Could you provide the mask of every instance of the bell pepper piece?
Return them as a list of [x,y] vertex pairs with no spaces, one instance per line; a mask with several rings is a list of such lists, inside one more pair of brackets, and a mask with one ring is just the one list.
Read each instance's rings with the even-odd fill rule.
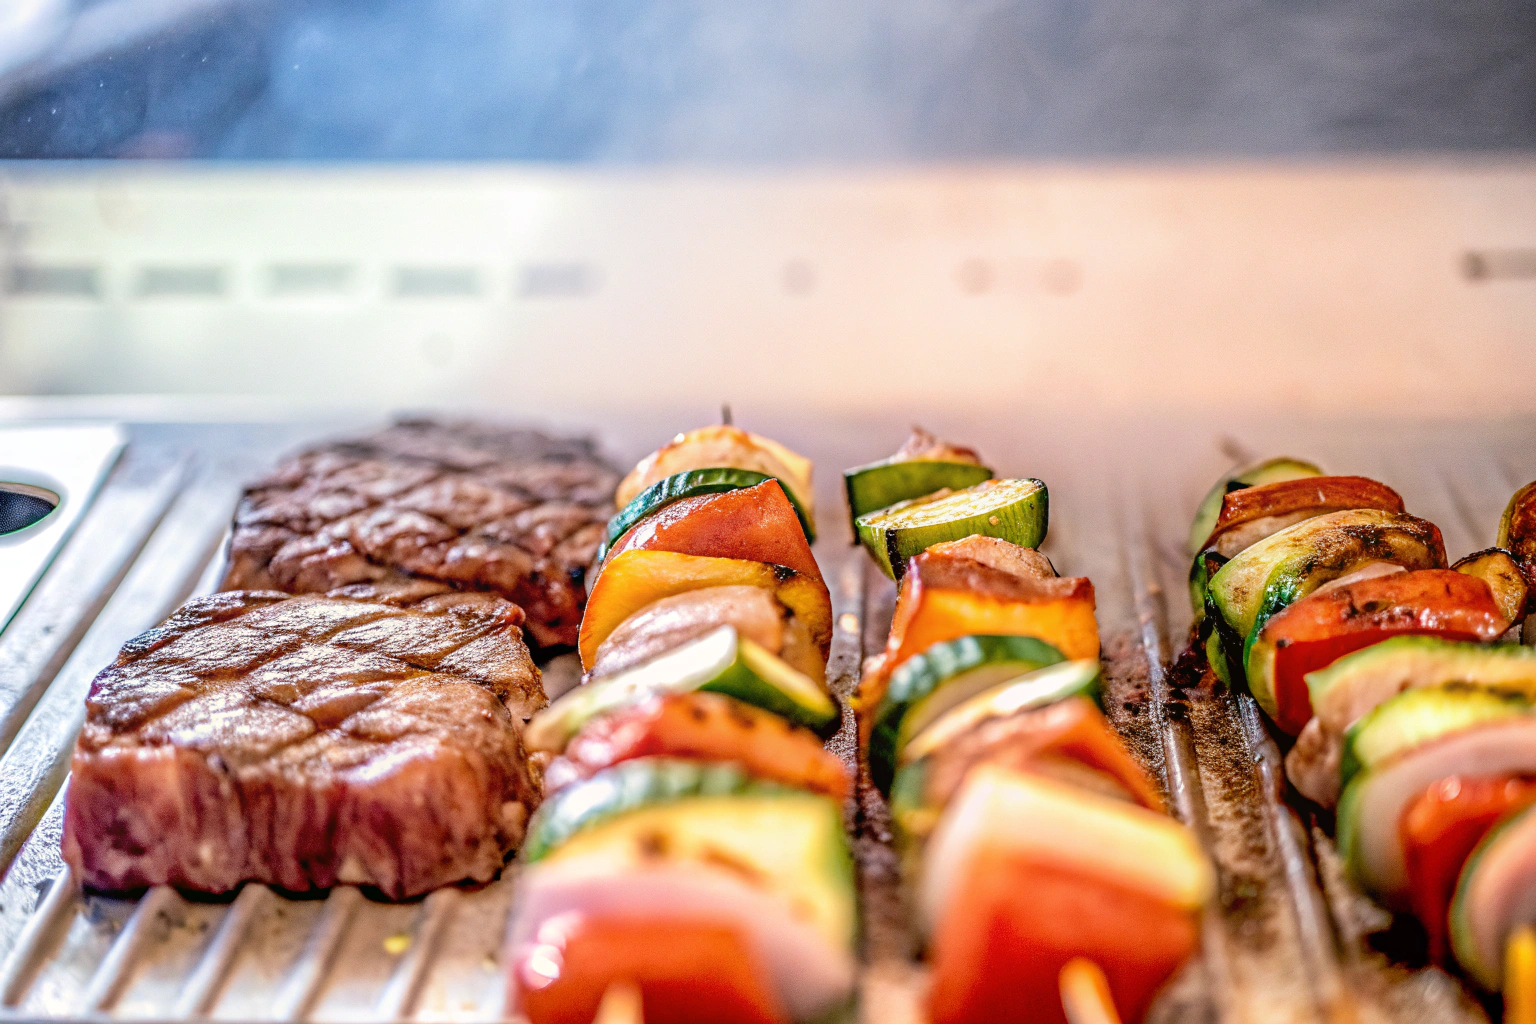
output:
[[937,643],[972,635],[1034,636],[1056,647],[1067,660],[1096,659],[1100,653],[1093,585],[1087,578],[1047,578],[1006,572],[967,558],[951,557],[929,551],[912,559],[900,589],[887,646],[879,664],[861,682],[858,701],[866,741],[874,713],[883,698],[891,673],[910,657]]
[[657,600],[705,587],[751,585],[770,589],[781,603],[801,620],[822,655],[823,666],[830,647],[832,624],[831,598],[822,579],[807,577],[789,568],[756,561],[633,548],[611,556],[589,594],[579,637],[579,651],[584,668],[591,669],[599,646],[625,619]]
[[788,1019],[753,951],[734,928],[707,921],[671,920],[666,921],[589,917],[574,922],[554,918],[539,932],[539,941],[521,952],[512,969],[512,1006],[533,1024],[591,1024],[612,985],[629,983],[639,989],[646,1024],[787,1024]]
[[1113,1001],[1131,1022],[1139,1021],[1158,990],[1199,945],[1197,915],[1136,889],[1047,860],[989,848],[978,851],[940,922],[931,945],[933,976],[928,1005],[932,1024],[1069,1024],[1059,994],[1059,976],[1065,964],[1083,956],[1103,966]]
[[1448,916],[1457,881],[1467,858],[1496,823],[1510,813],[1536,801],[1536,780],[1507,775],[1484,777],[1450,777],[1434,783],[1409,805],[1399,824],[1408,873],[1411,907],[1428,934],[1430,956],[1438,963],[1449,963],[1450,955]]

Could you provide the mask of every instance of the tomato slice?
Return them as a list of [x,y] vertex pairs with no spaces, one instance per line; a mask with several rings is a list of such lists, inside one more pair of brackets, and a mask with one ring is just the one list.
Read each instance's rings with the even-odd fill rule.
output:
[[1411,907],[1427,931],[1431,956],[1438,962],[1450,961],[1448,913],[1459,875],[1471,852],[1499,820],[1536,800],[1536,779],[1506,775],[1477,777],[1452,776],[1434,783],[1407,806],[1398,824],[1409,878]]
[[545,923],[535,942],[519,954],[512,967],[511,1006],[534,1024],[591,1024],[608,986],[625,981],[640,988],[645,1024],[784,1024],[789,1021],[752,949],[733,927],[704,921],[584,917],[573,921],[562,915]]
[[1495,640],[1509,624],[1497,607],[1486,582],[1456,571],[1431,569],[1397,573],[1366,579],[1305,597],[1273,616],[1263,628],[1261,641],[1275,644],[1273,690],[1278,711],[1275,723],[1290,735],[1297,735],[1313,715],[1304,675],[1323,668],[1345,655],[1397,635],[1435,635],[1450,640]]
[[771,713],[720,694],[697,692],[661,699],[593,720],[570,742],[562,756],[554,760],[545,772],[546,792],[551,792],[607,767],[633,758],[660,755],[738,762],[752,774],[844,800],[851,786],[848,769],[839,758],[825,750],[816,735]]
[[1058,991],[1061,967],[1076,957],[1085,957],[1103,968],[1116,1004],[1127,1022],[1139,1022],[1157,991],[1197,948],[1199,935],[1196,916],[1147,894],[1080,871],[1006,851],[985,849],[978,851],[965,880],[948,905],[935,933],[931,951],[933,980],[928,1002],[932,1024],[1067,1024]]
[[799,519],[778,480],[768,480],[752,487],[690,497],[666,505],[631,528],[613,547],[608,559],[628,550],[654,550],[747,560],[785,566],[817,581],[823,580]]

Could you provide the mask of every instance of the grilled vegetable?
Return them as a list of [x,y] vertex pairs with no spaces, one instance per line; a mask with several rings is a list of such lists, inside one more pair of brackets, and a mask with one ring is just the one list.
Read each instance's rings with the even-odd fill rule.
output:
[[[583,829],[521,873],[509,938],[514,968],[514,1007],[522,1001],[529,967],[537,966],[539,953],[552,970],[529,981],[550,983],[561,975],[564,947],[557,923],[618,918],[640,926],[632,934],[646,937],[610,964],[595,955],[578,966],[593,1006],[607,984],[639,966],[654,969],[657,962],[643,953],[664,942],[673,924],[705,922],[731,927],[760,964],[782,1007],[795,1021],[811,1021],[847,1002],[854,980],[853,944],[856,922],[852,866],[837,801],[788,789],[769,793],[703,794],[643,805]],[[698,975],[715,959],[706,956],[695,967]]]
[[1047,642],[1069,659],[1096,659],[1099,645],[1092,584],[1085,578],[1042,578],[1005,572],[968,559],[956,559],[930,551],[913,560],[913,568],[902,581],[887,646],[878,666],[865,673],[858,698],[866,736],[872,718],[867,714],[879,706],[891,674],[909,658],[935,644],[971,635],[1034,636]]
[[[953,706],[1000,685],[1010,683],[1041,668],[1062,661],[1062,654],[1049,644],[1031,637],[975,635],[935,644],[903,663],[895,672],[874,717],[868,752],[872,780],[884,793],[888,791],[903,744]],[[1064,677],[1048,678],[1037,696],[1037,702],[1046,702],[1078,692],[1069,687],[1091,685],[1097,677],[1085,679],[1080,672]]]
[[1399,823],[1409,805],[1430,785],[1451,775],[1478,776],[1536,774],[1536,715],[1493,720],[1456,731],[1448,731],[1385,762],[1357,773],[1340,797],[1337,820],[1339,850],[1353,879],[1389,906],[1405,909],[1409,906],[1408,877]]
[[654,601],[628,617],[599,645],[587,678],[589,682],[635,667],[723,626],[734,626],[739,634],[814,680],[825,675],[823,657],[805,625],[767,589],[746,584],[694,589]]
[[928,1009],[933,1024],[966,1024],[973,1021],[1065,1021],[1056,989],[1059,972],[1072,959],[1083,956],[1104,967],[1115,1002],[1132,1021],[1140,1019],[1153,995],[1198,944],[1197,912],[1214,892],[1213,870],[1186,830],[1165,816],[1040,777],[988,766],[976,769],[948,810],[929,844],[919,890],[920,917],[931,938],[933,977]]
[[1497,546],[1510,552],[1528,574],[1536,570],[1536,481],[1519,489],[1512,497],[1501,518],[1497,539]]
[[944,490],[961,490],[993,477],[992,469],[982,465],[975,451],[951,445],[918,428],[914,428],[912,435],[899,451],[890,458],[845,471],[844,480],[851,521],[855,522],[860,516],[898,503]]
[[[969,701],[947,713],[903,749],[903,762],[891,787],[891,811],[905,839],[921,839],[928,835],[939,816],[971,771],[985,763],[1041,775],[1130,800],[1155,811],[1163,808],[1161,796],[1092,700],[1082,696],[1069,696],[1051,704],[1017,710],[971,724],[970,728],[953,735],[945,726],[954,719],[966,720]],[[1067,671],[1083,662],[1065,662],[1040,670],[1025,679]],[[977,701],[1013,689],[1004,687],[973,699]]]
[[599,772],[579,786],[563,790],[544,801],[531,819],[519,856],[525,863],[534,864],[563,844],[577,833],[614,818],[653,805],[699,797],[754,796],[778,796],[795,791],[788,787],[751,776],[737,764],[668,757],[647,757],[623,762]]
[[825,659],[830,645],[832,620],[830,596],[824,583],[785,567],[755,561],[648,550],[629,550],[613,553],[593,587],[587,603],[580,630],[579,649],[584,667],[591,668],[598,646],[626,619],[655,601],[692,590],[718,586],[751,585],[766,588],[801,620]]
[[[608,550],[627,532],[647,517],[679,500],[754,487],[774,478],[755,471],[716,467],[681,472],[668,477],[647,488],[630,501],[608,524],[605,539],[597,557],[598,562],[603,561]],[[814,529],[806,513],[786,491],[808,540],[815,541]]]
[[1099,692],[1102,670],[1097,660],[1060,661],[961,700],[919,729],[914,727],[911,738],[902,743],[898,736],[899,762],[906,763],[933,753],[983,722],[1054,703],[1076,695],[1096,697]]
[[860,516],[855,523],[856,534],[886,574],[898,579],[905,573],[909,559],[935,544],[975,535],[996,537],[1027,548],[1035,548],[1045,539],[1048,523],[1048,496],[1044,483],[1031,479],[987,480],[965,490],[919,498]]
[[1321,590],[1284,608],[1267,621],[1248,650],[1246,673],[1250,692],[1282,730],[1296,736],[1313,714],[1305,676],[1356,650],[1400,634],[1437,635],[1449,640],[1492,641],[1506,631],[1511,621],[1496,604],[1488,586],[1481,580],[1449,569],[1393,573]]
[[1529,586],[1519,566],[1511,553],[1501,548],[1494,547],[1471,554],[1456,562],[1451,568],[1481,580],[1489,586],[1496,604],[1511,624],[1520,617],[1526,607],[1529,595]]
[[1201,502],[1192,524],[1188,545],[1190,557],[1194,557],[1204,548],[1220,516],[1226,495],[1244,488],[1309,477],[1323,476],[1321,469],[1310,463],[1284,457],[1272,459],[1233,471],[1225,476],[1214,485]]
[[[821,574],[794,509],[778,480],[766,480],[758,484],[721,493],[697,495],[675,501],[646,518],[625,533],[608,553],[610,559],[628,551],[645,550],[747,560],[785,566],[813,580],[821,580]],[[601,580],[604,569],[599,569],[597,580]]]
[[1327,583],[1355,573],[1377,562],[1412,569],[1445,567],[1445,552],[1439,531],[1433,524],[1407,515],[1375,510],[1348,510],[1315,517],[1277,533],[1237,554],[1212,577],[1207,592],[1207,613],[1216,613],[1211,622],[1219,632],[1230,664],[1239,668],[1246,663],[1247,647],[1272,615]]
[[728,625],[638,667],[573,689],[533,718],[524,733],[524,745],[531,750],[559,752],[593,718],[645,703],[662,696],[702,690],[720,693],[767,710],[825,736],[836,729],[838,718],[837,706],[819,685],[739,635]]
[[635,1004],[630,1020],[666,1021],[672,1024],[714,1024],[725,1019],[736,1024],[781,1024],[788,1019],[760,957],[738,927],[720,923],[716,914],[705,914],[695,918],[637,921],[626,917],[589,915],[552,918],[531,944],[514,954],[514,988],[508,1004],[527,1024],[608,1024],[614,991],[629,985]]
[[1531,714],[1532,705],[1529,699],[1519,695],[1496,692],[1461,683],[1451,683],[1441,686],[1406,691],[1386,701],[1350,727],[1345,735],[1340,780],[1347,785],[1360,770],[1371,769],[1438,737],[1486,723]]
[[1317,476],[1241,488],[1224,494],[1220,513],[1194,561],[1191,572],[1191,596],[1197,618],[1203,616],[1205,588],[1215,570],[1238,553],[1280,531],[1308,519],[1333,512],[1354,509],[1374,509],[1403,513],[1403,500],[1394,490],[1367,478]]
[[619,485],[615,494],[616,507],[622,510],[644,490],[676,474],[697,469],[730,468],[754,471],[778,479],[814,526],[814,492],[811,485],[812,463],[777,442],[732,426],[706,427],[679,435],[670,443],[643,459]]
[[841,800],[847,797],[851,785],[847,768],[839,758],[824,749],[818,736],[771,713],[717,693],[694,692],[664,697],[590,720],[543,773],[546,796],[621,762],[656,756],[735,762],[753,776],[817,792]]
[[1536,780],[1508,775],[1489,776],[1451,776],[1433,783],[1409,805],[1399,825],[1408,880],[1409,900],[1414,914],[1426,929],[1431,959],[1444,964],[1450,956],[1448,915],[1456,884],[1470,854],[1499,820],[1536,801]]
[[1510,646],[1489,646],[1452,642],[1433,637],[1399,636],[1353,653],[1306,677],[1314,715],[1285,759],[1288,776],[1303,795],[1329,807],[1338,797],[1343,738],[1347,729],[1381,703],[1404,691],[1460,683],[1536,701],[1536,651]]
[[1489,990],[1498,990],[1503,981],[1504,951],[1511,935],[1519,926],[1530,924],[1536,903],[1536,805],[1532,805],[1495,827],[1471,854],[1459,880],[1450,913],[1451,940],[1456,960],[1473,979]]

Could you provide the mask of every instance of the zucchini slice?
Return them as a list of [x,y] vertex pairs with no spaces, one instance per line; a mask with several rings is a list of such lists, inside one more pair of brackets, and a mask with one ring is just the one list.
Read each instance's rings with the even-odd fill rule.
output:
[[1349,728],[1345,735],[1341,767],[1341,780],[1346,786],[1359,771],[1372,769],[1396,756],[1441,736],[1489,722],[1531,713],[1533,704],[1525,695],[1496,692],[1461,683],[1450,683],[1437,687],[1406,691],[1380,705]]
[[850,516],[856,532],[858,517],[904,501],[929,495],[941,490],[962,490],[994,477],[991,468],[970,462],[923,459],[888,459],[844,471],[844,481]]
[[1453,775],[1487,776],[1509,774],[1536,775],[1536,715],[1529,714],[1483,722],[1462,730],[1445,732],[1369,769],[1357,773],[1343,792],[1337,811],[1339,852],[1351,876],[1367,891],[1392,908],[1407,909],[1409,905],[1408,874],[1399,823],[1405,810],[1428,786]]
[[1453,569],[1481,580],[1487,584],[1492,592],[1495,603],[1512,623],[1519,620],[1526,608],[1529,597],[1529,585],[1514,555],[1504,548],[1493,547],[1468,555],[1451,565]]
[[726,625],[631,669],[576,687],[533,717],[524,732],[524,744],[529,750],[559,752],[592,719],[660,696],[701,690],[720,693],[764,709],[826,736],[835,731],[841,718],[836,704],[814,681]]
[[[753,487],[770,479],[779,479],[760,472],[724,467],[714,467],[680,472],[664,479],[641,492],[609,521],[605,537],[596,557],[598,564],[602,562],[608,550],[634,526],[661,508],[688,497]],[[781,481],[809,542],[815,542],[814,530],[806,511],[790,488]]]
[[1477,983],[1490,990],[1498,990],[1504,981],[1505,946],[1516,927],[1532,923],[1536,899],[1536,804],[1499,823],[1474,850],[1460,874],[1449,917],[1451,941],[1456,960]]
[[527,864],[539,861],[579,831],[642,807],[700,796],[774,795],[799,791],[779,783],[753,778],[734,762],[711,762],[669,757],[646,757],[619,763],[573,785],[562,788],[540,806],[529,823],[519,857]]
[[1100,662],[1091,659],[1058,662],[960,701],[924,725],[918,707],[903,721],[902,728],[909,736],[898,734],[899,762],[904,765],[935,752],[962,734],[988,719],[1008,716],[1020,711],[1052,704],[1072,696],[1085,696],[1098,701],[1102,670]]
[[1501,518],[1497,538],[1497,546],[1510,551],[1528,572],[1536,571],[1536,481],[1519,489],[1512,497]]
[[1048,492],[1044,483],[1036,479],[988,480],[961,491],[940,494],[905,502],[861,516],[854,522],[857,536],[887,575],[898,580],[906,571],[908,560],[934,544],[977,535],[994,537],[1028,548],[1036,548],[1044,541],[1048,527]]
[[774,894],[795,918],[811,924],[834,949],[847,949],[856,937],[857,922],[853,867],[838,800],[788,787],[775,787],[731,774],[730,766],[628,761],[629,772],[598,782],[600,776],[560,792],[530,822],[529,843],[539,842],[538,856],[524,869],[529,877],[555,875],[610,878],[630,888],[645,887],[644,872],[674,868],[695,874],[717,872],[756,891]]
[[950,708],[978,694],[1064,660],[1060,650],[1035,637],[979,635],[938,643],[904,661],[892,676],[875,715],[868,751],[872,780],[884,793],[889,791],[902,743]]
[[1320,468],[1310,463],[1286,457],[1278,457],[1234,470],[1221,478],[1207,493],[1199,506],[1191,526],[1188,548],[1189,556],[1193,558],[1202,550],[1220,515],[1223,499],[1227,493],[1248,487],[1296,479],[1324,475]]
[[1373,563],[1387,563],[1409,569],[1445,567],[1444,545],[1439,530],[1431,523],[1405,514],[1371,510],[1346,510],[1312,518],[1281,531],[1237,554],[1213,575],[1207,588],[1208,614],[1213,608],[1219,618],[1212,624],[1221,633],[1231,667],[1239,669],[1246,663],[1249,647],[1269,617],[1328,582],[1349,575]]

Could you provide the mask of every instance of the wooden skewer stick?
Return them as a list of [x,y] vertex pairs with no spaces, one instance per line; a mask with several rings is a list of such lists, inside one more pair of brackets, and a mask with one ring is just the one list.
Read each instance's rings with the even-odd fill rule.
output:
[[641,993],[638,987],[628,982],[614,982],[606,989],[593,1024],[644,1024],[643,1008]]
[[1506,946],[1504,991],[1505,1007],[1504,1024],[1536,1024],[1536,930],[1528,924],[1516,930]]
[[1059,987],[1063,1009],[1070,1024],[1121,1024],[1121,1019],[1115,1006],[1106,976],[1098,965],[1087,959],[1078,957],[1069,961],[1059,973]]

